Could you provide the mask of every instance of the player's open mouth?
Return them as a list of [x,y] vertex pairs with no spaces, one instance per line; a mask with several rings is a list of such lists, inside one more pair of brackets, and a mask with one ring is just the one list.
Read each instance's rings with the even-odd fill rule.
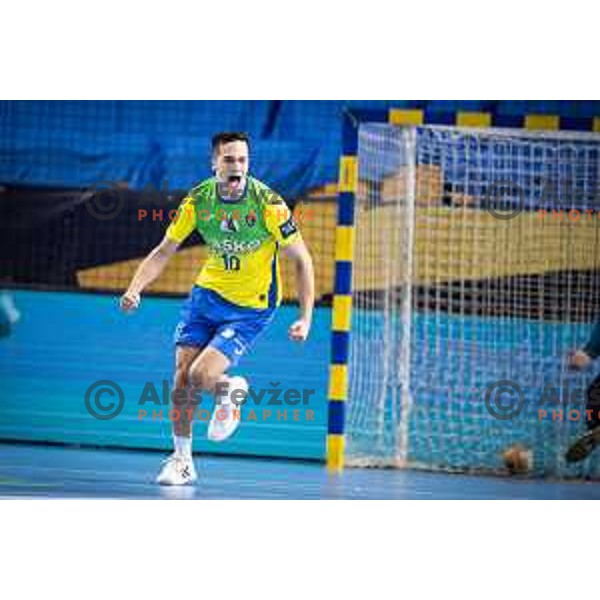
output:
[[235,175],[231,175],[228,177],[228,181],[230,188],[232,188],[236,190],[238,189],[240,185],[242,180],[242,176],[237,174]]

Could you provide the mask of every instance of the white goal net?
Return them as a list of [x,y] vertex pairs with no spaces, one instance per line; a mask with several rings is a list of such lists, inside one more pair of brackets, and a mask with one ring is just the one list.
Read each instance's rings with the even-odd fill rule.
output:
[[587,341],[594,320],[600,318],[600,143],[594,134],[540,133],[517,130],[467,129],[444,127],[403,127],[365,123],[359,129],[359,187],[357,195],[353,314],[349,368],[350,380],[347,414],[347,461],[349,465],[408,466],[447,470],[496,471],[502,468],[501,452],[519,442],[534,451],[534,474],[582,476],[600,470],[597,458],[581,466],[567,467],[562,458],[567,445],[585,426],[585,413],[578,418],[571,410],[584,408],[581,393],[594,373],[571,374],[565,367],[565,354]]

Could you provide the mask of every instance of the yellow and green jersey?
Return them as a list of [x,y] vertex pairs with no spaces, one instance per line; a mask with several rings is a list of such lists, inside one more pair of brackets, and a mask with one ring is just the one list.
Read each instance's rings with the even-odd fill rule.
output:
[[209,255],[196,280],[196,285],[213,290],[230,302],[240,306],[258,309],[273,308],[281,302],[281,279],[278,261],[278,249],[299,241],[301,237],[291,212],[280,196],[255,178],[248,177],[244,193],[238,201],[223,200],[218,194],[216,178],[212,177],[202,182],[191,190],[181,204],[177,217],[168,228],[166,234],[171,241],[181,244],[196,228],[208,247]]

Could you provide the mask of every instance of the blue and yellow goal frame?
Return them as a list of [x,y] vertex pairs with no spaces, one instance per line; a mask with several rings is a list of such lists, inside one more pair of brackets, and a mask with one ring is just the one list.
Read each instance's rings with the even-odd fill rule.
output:
[[328,400],[328,421],[326,459],[328,470],[341,471],[344,465],[346,404],[348,392],[348,364],[352,317],[352,278],[354,255],[354,244],[355,204],[358,181],[358,131],[361,123],[387,123],[398,126],[451,125],[466,127],[484,127],[523,128],[533,130],[543,130],[600,131],[600,117],[566,117],[553,114],[538,114],[506,115],[487,112],[458,111],[444,112],[433,112],[421,109],[392,108],[388,109],[363,109],[344,111],[342,133],[342,154],[339,165],[338,202],[335,242],[335,273],[332,318],[331,353],[329,371]]

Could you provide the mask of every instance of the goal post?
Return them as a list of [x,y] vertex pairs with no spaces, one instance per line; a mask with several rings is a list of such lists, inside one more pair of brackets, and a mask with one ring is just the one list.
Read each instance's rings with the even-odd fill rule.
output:
[[354,235],[355,205],[358,186],[358,129],[354,115],[347,112],[343,124],[342,143],[338,187],[338,203],[335,242],[335,270],[333,296],[331,354],[329,373],[328,400],[327,445],[326,451],[327,466],[330,471],[341,471],[344,465],[345,445],[345,416],[348,387],[348,364],[352,315],[352,270],[354,258]]
[[[582,133],[491,128],[493,117],[480,113],[457,113],[452,124],[426,125],[422,111],[353,111],[344,115],[343,150],[340,166],[328,407],[327,467],[336,471],[345,466],[392,466],[468,472],[500,472],[502,451],[519,442],[534,452],[534,474],[577,477],[600,473],[596,457],[582,466],[567,466],[562,456],[568,444],[585,425],[584,418],[571,418],[569,399],[590,381],[590,374],[572,374],[565,368],[565,353],[585,342],[600,312],[600,135]],[[555,127],[555,120],[524,119],[524,125]],[[548,399],[560,401],[563,414]]]

